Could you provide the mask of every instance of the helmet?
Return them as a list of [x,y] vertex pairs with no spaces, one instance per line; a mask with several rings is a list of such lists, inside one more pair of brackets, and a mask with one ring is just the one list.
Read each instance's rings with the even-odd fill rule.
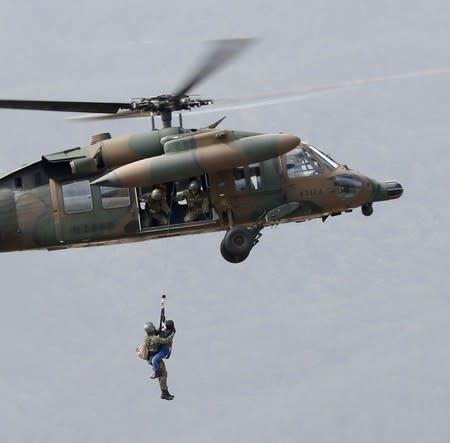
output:
[[175,330],[174,323],[174,321],[172,320],[166,320],[165,325],[166,329],[169,330]]
[[196,180],[192,180],[189,184],[189,190],[193,192],[197,192],[200,188],[199,182]]
[[162,193],[160,189],[156,188],[152,190],[151,194],[151,198],[154,200],[161,200],[162,196]]
[[144,325],[144,330],[149,334],[154,334],[152,333],[156,332],[156,328],[152,322],[146,322]]

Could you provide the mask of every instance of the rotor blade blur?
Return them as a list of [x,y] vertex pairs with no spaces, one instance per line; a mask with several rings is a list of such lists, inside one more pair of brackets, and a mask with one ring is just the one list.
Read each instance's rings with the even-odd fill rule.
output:
[[252,43],[255,42],[255,39],[245,38],[240,39],[230,39],[216,40],[208,43],[212,46],[209,51],[190,78],[173,94],[175,98],[179,98],[184,95],[195,86],[227,63],[245,49]]
[[252,97],[245,99],[215,99],[211,108],[204,110],[195,110],[190,111],[194,114],[206,114],[216,112],[221,112],[233,110],[242,110],[255,108],[304,100],[310,97],[323,95],[341,88],[323,87],[325,88],[316,88],[302,92],[297,91],[295,92],[265,95]]
[[0,108],[31,110],[56,111],[63,112],[73,112],[96,113],[115,113],[121,109],[130,109],[130,103],[89,102],[65,101],[51,101],[29,100],[10,100],[0,99]]
[[250,97],[243,99],[215,99],[212,107],[205,110],[192,110],[191,112],[197,114],[205,114],[215,112],[222,112],[232,110],[242,110],[292,102],[296,102],[338,91],[348,89],[389,81],[432,76],[450,73],[450,66],[442,68],[396,74],[368,79],[356,80],[345,82],[338,84],[312,88],[301,91],[294,91]]
[[120,119],[133,118],[148,117],[152,115],[152,112],[149,112],[137,110],[123,110],[125,111],[120,111],[115,114],[104,114],[84,115],[67,117],[66,120],[83,122],[84,121],[92,121],[109,120]]

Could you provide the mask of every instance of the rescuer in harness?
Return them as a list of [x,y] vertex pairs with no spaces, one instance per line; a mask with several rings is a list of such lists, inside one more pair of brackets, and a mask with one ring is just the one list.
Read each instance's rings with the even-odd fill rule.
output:
[[145,338],[142,346],[136,349],[139,357],[146,359],[153,369],[152,379],[159,379],[161,394],[161,399],[169,400],[173,400],[174,396],[169,393],[167,383],[167,371],[163,359],[169,357],[171,352],[172,344],[175,333],[175,328],[173,320],[165,320],[165,295],[163,295],[161,301],[161,312],[159,329],[157,329],[151,321],[144,324],[144,329],[147,334]]
[[170,352],[169,344],[171,346],[175,332],[171,331],[167,337],[161,337],[158,331],[151,321],[144,324],[144,329],[148,335],[144,338],[144,343],[147,347],[148,351],[148,361],[152,366],[154,372],[150,378],[156,379],[158,377],[161,391],[161,399],[171,400],[175,397],[169,393],[167,383],[167,370],[163,358],[168,356]]
[[[161,344],[158,351],[151,359],[151,363],[154,372],[150,378],[154,379],[159,378],[161,373],[160,368],[160,362],[165,358],[169,358],[171,353],[172,345],[172,341],[168,344]],[[176,332],[173,320],[167,320],[162,323],[162,328],[159,332],[158,336],[164,339],[172,336]]]

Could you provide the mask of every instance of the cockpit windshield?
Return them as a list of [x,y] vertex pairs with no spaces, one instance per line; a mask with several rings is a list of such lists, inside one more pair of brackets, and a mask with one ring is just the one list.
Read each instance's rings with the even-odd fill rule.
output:
[[340,165],[328,156],[322,152],[318,149],[311,145],[309,145],[310,149],[318,156],[319,156],[322,161],[329,170],[333,170],[339,167],[340,167]]
[[323,169],[319,164],[315,157],[306,148],[302,147],[297,147],[291,151],[286,154],[286,164],[288,176],[292,178],[295,177],[320,175],[323,174]]

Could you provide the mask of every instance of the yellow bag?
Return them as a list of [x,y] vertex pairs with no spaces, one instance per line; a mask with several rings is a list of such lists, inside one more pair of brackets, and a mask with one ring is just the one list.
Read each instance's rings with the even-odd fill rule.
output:
[[148,349],[144,342],[136,348],[136,353],[139,358],[146,360],[148,359]]

